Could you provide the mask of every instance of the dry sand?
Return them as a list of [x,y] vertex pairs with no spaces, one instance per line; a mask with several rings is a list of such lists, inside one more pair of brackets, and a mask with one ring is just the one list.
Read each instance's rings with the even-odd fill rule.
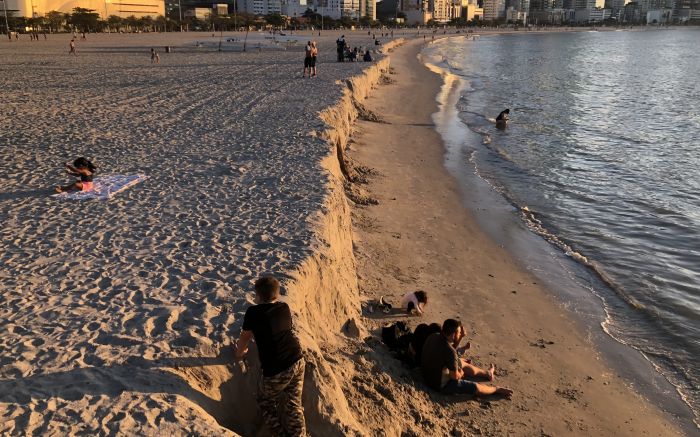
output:
[[[0,434],[265,435],[254,399],[258,369],[253,350],[246,371],[232,364],[230,345],[251,302],[251,282],[263,271],[281,276],[309,361],[303,402],[312,435],[440,435],[470,433],[530,435],[673,434],[676,430],[653,408],[616,380],[556,304],[479,231],[459,202],[458,188],[442,167],[442,146],[429,121],[440,80],[416,62],[417,43],[400,50],[394,83],[364,102],[376,82],[391,82],[381,71],[389,66],[386,58],[364,71],[366,64],[334,64],[334,33],[321,38],[320,77],[301,80],[301,43],[284,50],[216,53],[219,38],[201,34],[92,35],[78,43],[78,57],[67,56],[69,35],[52,35],[45,41],[0,44],[3,109],[0,121],[0,218],[0,319]],[[459,402],[429,393],[415,373],[394,360],[373,335],[381,320],[361,320],[355,249],[359,261],[359,284],[367,298],[378,293],[394,296],[421,286],[432,290],[429,316],[435,320],[458,314],[469,317],[475,361],[501,364],[498,378],[518,391],[513,402]],[[47,198],[50,186],[65,181],[60,164],[81,154],[94,158],[103,173],[147,173],[150,179],[107,202],[68,202]],[[360,123],[355,158],[378,171],[368,188],[347,183],[340,161],[357,115],[362,101],[392,124]],[[173,54],[161,53],[161,65],[150,65],[149,47],[175,46]],[[380,199],[379,206],[350,208],[343,187],[354,200]],[[469,293],[470,299],[451,304],[450,289]],[[366,34],[347,32],[349,43],[368,42]],[[529,346],[540,338],[555,343],[543,349]],[[263,45],[270,46],[264,34],[256,37]],[[517,298],[508,293],[519,281]]]
[[[70,35],[50,35],[48,41],[0,43],[3,105],[0,121],[1,236],[0,243],[0,434],[124,433],[225,434],[230,430],[249,435],[261,427],[254,399],[257,371],[254,358],[246,375],[231,364],[228,348],[251,301],[251,282],[262,272],[273,272],[286,280],[286,291],[298,302],[299,328],[311,355],[306,402],[311,427],[342,431],[345,421],[328,418],[344,408],[335,382],[317,375],[327,371],[315,338],[336,335],[350,312],[356,314],[359,306],[351,247],[349,213],[338,178],[337,160],[323,133],[328,128],[318,114],[341,100],[346,88],[341,80],[360,73],[367,64],[334,63],[336,34],[321,39],[319,78],[301,79],[303,43],[282,51],[219,53],[211,48],[220,38],[199,34],[153,34],[145,35],[88,35],[87,41],[78,40],[78,57],[67,55]],[[47,197],[53,185],[67,182],[61,163],[81,155],[93,158],[102,174],[146,173],[150,179],[107,202],[68,202]],[[175,46],[172,54],[161,52],[161,64],[150,64],[149,48]],[[368,37],[347,34],[351,45]],[[321,396],[315,384],[331,385]],[[316,285],[332,291],[324,295]]]

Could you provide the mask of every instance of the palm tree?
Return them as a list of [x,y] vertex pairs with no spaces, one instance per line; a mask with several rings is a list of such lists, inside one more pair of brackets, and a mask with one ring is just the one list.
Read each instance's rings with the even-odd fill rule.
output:
[[138,28],[138,20],[134,15],[130,15],[132,16],[129,16],[124,20],[126,25],[129,30],[130,31],[134,31],[133,30]]
[[58,32],[64,25],[66,21],[64,13],[57,11],[51,11],[45,14],[47,21],[48,21],[49,29],[54,32]]
[[119,31],[123,25],[123,19],[120,17],[116,15],[110,15],[107,19],[107,21],[108,25],[116,31]]
[[148,31],[152,31],[153,29],[153,25],[154,19],[150,16],[144,16],[139,20],[140,22],[140,26],[142,30],[144,30],[148,29]]
[[165,16],[159,15],[154,21],[155,26],[158,28],[162,28],[164,32],[167,31],[167,20]]

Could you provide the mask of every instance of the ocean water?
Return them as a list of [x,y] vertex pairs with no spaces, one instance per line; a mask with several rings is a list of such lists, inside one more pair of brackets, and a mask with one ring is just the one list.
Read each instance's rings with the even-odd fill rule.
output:
[[[460,123],[470,131],[461,145],[462,166],[487,181],[513,205],[523,223],[597,279],[581,287],[600,299],[606,315],[600,326],[611,337],[640,351],[675,388],[697,417],[700,410],[700,29],[670,29],[628,32],[530,33],[447,39],[431,44],[423,53],[425,60],[457,77],[461,82],[456,107]],[[504,108],[511,108],[511,121],[506,129],[497,129],[493,119]]]

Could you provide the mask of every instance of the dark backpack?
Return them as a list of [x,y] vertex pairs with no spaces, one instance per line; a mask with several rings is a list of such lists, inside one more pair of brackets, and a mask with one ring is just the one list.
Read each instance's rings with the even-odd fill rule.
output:
[[410,329],[406,326],[405,322],[400,321],[390,325],[382,327],[382,340],[390,349],[394,350],[407,348],[410,343],[412,336]]

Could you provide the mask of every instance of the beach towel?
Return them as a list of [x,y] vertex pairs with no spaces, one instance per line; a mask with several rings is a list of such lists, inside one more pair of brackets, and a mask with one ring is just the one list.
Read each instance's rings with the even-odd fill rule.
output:
[[147,176],[143,175],[106,175],[93,178],[93,189],[89,191],[76,191],[54,194],[52,197],[63,199],[83,200],[94,199],[107,200],[116,194],[125,190],[145,180]]

